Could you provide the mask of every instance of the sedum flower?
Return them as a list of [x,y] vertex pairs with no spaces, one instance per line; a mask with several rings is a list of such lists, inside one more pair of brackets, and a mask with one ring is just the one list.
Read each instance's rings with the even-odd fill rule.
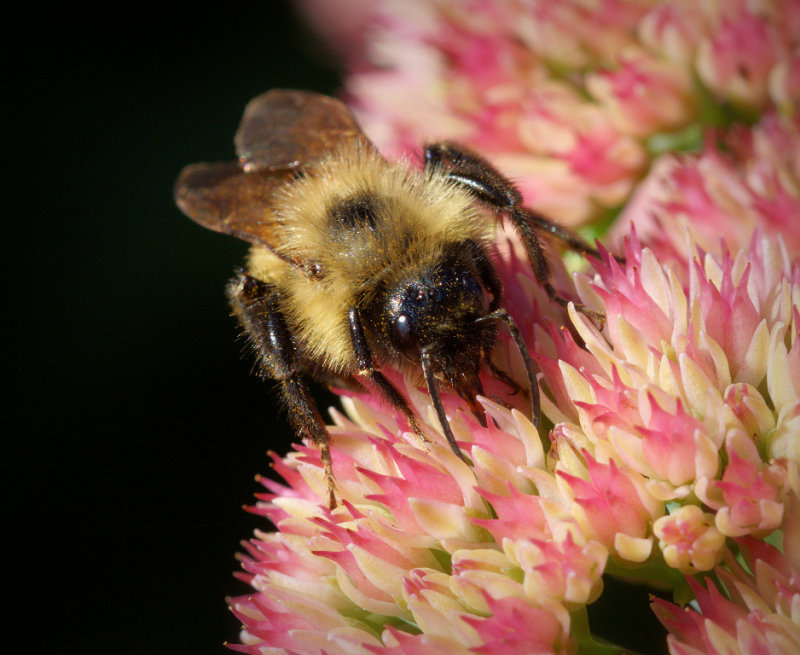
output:
[[[285,483],[262,479],[267,491],[252,510],[273,522],[275,531],[257,533],[242,559],[244,578],[255,593],[230,600],[232,608],[245,627],[238,650],[250,653],[285,652],[334,653],[515,652],[573,653],[587,638],[573,618],[599,597],[610,559],[626,569],[644,564],[691,574],[711,570],[724,561],[728,538],[761,537],[785,525],[790,497],[797,492],[797,438],[800,428],[800,319],[800,265],[789,257],[781,239],[756,235],[747,251],[713,255],[691,245],[692,260],[664,265],[634,236],[626,243],[624,264],[609,255],[594,264],[594,273],[578,275],[575,293],[607,317],[602,329],[572,308],[562,328],[535,307],[545,301],[531,275],[519,261],[514,233],[499,233],[496,264],[508,291],[509,306],[540,363],[544,411],[553,424],[548,451],[525,413],[524,394],[510,392],[506,382],[484,372],[486,427],[480,425],[460,398],[445,393],[443,399],[454,433],[474,466],[468,466],[449,450],[426,392],[417,381],[392,378],[424,420],[430,443],[423,445],[396,415],[367,394],[346,392],[342,398],[346,414],[332,411],[331,446],[339,506],[327,509],[325,480],[317,449],[303,446],[272,464]],[[521,382],[525,371],[502,336],[493,355],[496,366]]]
[[643,138],[651,134],[685,125],[696,113],[694,90],[687,69],[677,67],[670,62],[652,57],[646,50],[631,46],[619,53],[613,69],[596,71],[586,76],[585,85],[592,98],[601,105],[619,132]]
[[671,655],[692,655],[706,653],[729,653],[733,655],[753,655],[757,653],[768,653],[772,655],[789,655],[800,651],[800,570],[790,564],[776,548],[764,542],[748,538],[737,541],[743,547],[745,566],[728,554],[726,566],[717,568],[717,577],[721,590],[710,579],[704,584],[689,579],[700,611],[685,609],[659,599],[654,600],[654,612],[670,631],[668,641]]
[[693,238],[705,251],[716,248],[720,235],[724,235],[728,247],[734,250],[747,247],[754,231],[758,228],[765,234],[780,235],[790,253],[800,252],[800,223],[796,220],[800,207],[800,117],[767,112],[753,128],[732,130],[718,142],[708,138],[701,153],[679,155],[669,152],[658,159],[647,177],[639,186],[612,229],[613,235],[625,235],[634,225],[641,239],[648,242],[663,257],[674,256],[683,257],[686,227],[690,229]]
[[[498,229],[493,262],[505,288],[504,305],[516,320],[539,369],[544,425],[539,433],[529,419],[525,369],[503,330],[481,380],[487,396],[477,398],[486,415],[478,418],[456,394],[441,394],[452,429],[471,467],[450,451],[423,383],[384,370],[419,418],[429,441],[422,443],[402,418],[369,394],[340,390],[343,411],[331,410],[330,437],[338,506],[331,511],[318,448],[301,443],[286,457],[273,456],[273,468],[283,482],[265,478],[253,512],[273,524],[244,545],[241,579],[253,590],[228,602],[244,628],[235,650],[246,653],[404,654],[623,652],[593,638],[586,608],[602,596],[605,574],[678,589],[683,573],[696,600],[691,611],[658,599],[653,609],[668,630],[672,654],[798,651],[800,536],[800,189],[800,124],[793,112],[798,100],[800,6],[795,0],[712,2],[627,0],[547,2],[512,0],[377,0],[349,0],[332,20],[332,33],[350,33],[352,46],[333,43],[348,63],[347,88],[367,133],[389,159],[404,156],[426,140],[450,138],[472,146],[518,183],[528,203],[563,224],[578,224],[621,210],[607,243],[620,245],[571,276],[553,250],[553,286],[605,318],[601,325],[571,306],[565,311],[537,285],[514,231]],[[783,554],[762,541],[782,534]]]
[[[584,316],[572,311],[572,319],[584,347],[579,347],[568,330],[550,331],[553,356],[541,360],[553,399],[542,405],[577,456],[577,468],[598,461],[620,466],[630,480],[631,494],[652,519],[660,519],[669,503],[672,520],[659,523],[662,548],[667,535],[687,520],[677,510],[699,502],[713,512],[715,529],[724,536],[765,535],[781,526],[791,480],[798,463],[797,436],[800,432],[800,369],[794,365],[800,349],[800,263],[790,258],[781,239],[756,235],[749,248],[733,256],[725,250],[718,257],[695,248],[690,261],[665,267],[635,239],[627,242],[624,265],[609,257],[595,265],[596,275],[578,280],[583,300],[606,314],[607,324],[602,332]],[[684,561],[671,551],[670,557],[687,573],[695,567],[696,553]],[[718,540],[711,532],[702,539],[720,551]]]
[[653,524],[653,530],[666,563],[671,567],[687,573],[711,570],[723,557],[725,545],[725,536],[715,526],[713,514],[706,512],[696,505],[685,505],[675,511],[656,520]]
[[781,39],[778,26],[766,17],[755,12],[742,2],[737,12],[721,13],[715,28],[698,46],[695,63],[699,78],[717,95],[728,99],[733,103],[748,108],[762,107],[768,99],[768,78],[783,54],[781,50],[791,45]]
[[489,421],[483,429],[456,398],[448,397],[454,431],[475,463],[470,468],[450,451],[439,430],[428,396],[409,382],[406,390],[435,438],[427,447],[400,426],[394,416],[365,394],[344,399],[348,417],[334,411],[331,446],[340,505],[331,512],[324,503],[325,481],[317,450],[301,447],[284,459],[274,457],[274,466],[287,485],[261,480],[269,491],[252,510],[274,522],[276,532],[258,533],[242,558],[245,580],[257,593],[231,600],[232,609],[246,627],[237,651],[262,653],[267,646],[293,652],[343,653],[364,652],[505,652],[574,653],[576,640],[570,635],[571,612],[598,598],[607,555],[603,545],[585,538],[561,497],[549,499],[533,494],[535,477],[545,474],[542,444],[530,421],[518,411],[483,398]]
[[706,128],[726,129],[753,120],[772,107],[791,117],[800,96],[800,58],[800,10],[795,0],[760,2],[721,0],[699,3],[689,0],[569,0],[560,2],[509,0],[380,0],[369,7],[352,2],[348,16],[364,27],[351,41],[346,88],[367,133],[387,156],[397,157],[419,148],[422,141],[456,139],[482,152],[517,181],[528,203],[563,224],[578,224],[597,219],[620,208],[661,152],[699,148]]

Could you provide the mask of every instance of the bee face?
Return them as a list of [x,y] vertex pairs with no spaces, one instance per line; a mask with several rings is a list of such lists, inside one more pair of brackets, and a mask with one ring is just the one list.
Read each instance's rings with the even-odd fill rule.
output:
[[462,367],[473,368],[476,361],[471,355],[483,349],[490,350],[495,334],[490,325],[476,323],[476,319],[488,315],[491,301],[490,294],[481,283],[473,266],[454,255],[431,264],[410,277],[400,280],[387,295],[380,309],[384,317],[377,324],[387,327],[386,337],[392,349],[411,363],[418,364],[423,351],[429,351],[446,369]]

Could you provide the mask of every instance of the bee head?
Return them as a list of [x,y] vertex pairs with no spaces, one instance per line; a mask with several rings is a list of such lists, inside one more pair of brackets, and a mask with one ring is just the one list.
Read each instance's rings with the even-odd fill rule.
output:
[[456,254],[407,271],[405,276],[398,279],[389,293],[383,308],[383,340],[390,354],[414,364],[420,363],[423,350],[430,354],[441,374],[452,386],[457,386],[459,379],[477,376],[485,352],[490,350],[495,340],[496,328],[491,322],[475,322],[489,313],[494,298],[481,283],[479,274],[470,258],[460,257]]

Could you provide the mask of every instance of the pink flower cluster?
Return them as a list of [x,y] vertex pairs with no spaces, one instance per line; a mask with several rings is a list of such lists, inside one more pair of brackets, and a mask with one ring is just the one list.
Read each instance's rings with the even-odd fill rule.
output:
[[[581,342],[567,329],[549,331],[553,356],[541,358],[541,365],[553,394],[544,407],[556,424],[554,435],[559,460],[555,470],[568,470],[578,481],[592,475],[591,460],[620,466],[634,492],[623,495],[630,507],[619,524],[634,542],[630,553],[605,539],[608,549],[631,562],[652,555],[644,539],[658,539],[662,556],[668,565],[688,573],[711,569],[725,555],[725,538],[750,534],[764,536],[782,525],[792,469],[800,460],[797,445],[800,421],[800,263],[789,256],[781,240],[756,236],[747,250],[713,256],[688,243],[692,259],[681,267],[661,265],[653,252],[632,240],[627,244],[624,266],[610,256],[595,265],[595,276],[578,280],[586,302],[602,308],[607,318],[602,332],[583,315],[573,312],[571,318]],[[568,464],[563,461],[566,448],[574,453]],[[615,486],[604,480],[600,488],[611,489]],[[539,351],[548,348],[539,339]]]
[[[422,140],[456,139],[488,155],[496,165],[514,177],[530,205],[565,224],[582,224],[622,204],[660,151],[694,146],[705,125],[727,125],[732,118],[754,116],[769,104],[791,114],[800,99],[800,4],[795,0],[767,2],[728,0],[699,3],[694,1],[605,0],[601,2],[533,0],[381,0],[370,6],[351,0],[340,7],[340,21],[351,20],[359,29],[338,43],[349,43],[347,90],[368,134],[389,157],[403,156],[419,148]],[[307,0],[303,4],[313,8],[321,3]]]
[[754,126],[737,126],[724,133],[709,133],[702,151],[697,155],[666,153],[656,159],[647,178],[639,184],[611,231],[612,240],[627,233],[634,224],[639,237],[657,249],[660,259],[680,257],[685,249],[685,228],[690,230],[693,240],[705,250],[715,249],[722,235],[729,248],[736,250],[747,247],[755,228],[767,235],[781,235],[789,253],[800,253],[800,222],[796,219],[800,211],[800,115],[784,116],[772,110],[766,112]]
[[[412,381],[395,380],[411,399],[433,440],[426,448],[370,395],[344,395],[347,417],[335,411],[331,437],[340,507],[327,510],[324,474],[315,448],[303,447],[273,464],[287,485],[263,480],[269,491],[254,509],[277,526],[248,543],[244,578],[258,593],[230,601],[246,628],[238,651],[263,654],[266,645],[289,652],[328,653],[528,652],[573,653],[579,640],[572,618],[602,593],[602,578],[609,556],[628,566],[653,562],[689,573],[712,570],[729,556],[728,538],[761,537],[785,525],[787,504],[798,487],[800,406],[800,261],[790,258],[780,239],[757,236],[746,250],[713,256],[696,248],[682,270],[662,264],[634,238],[627,242],[624,265],[609,256],[576,282],[583,299],[608,317],[602,331],[579,312],[570,311],[572,329],[528,318],[526,336],[543,372],[544,410],[555,425],[547,454],[535,429],[500,381],[486,375],[487,394],[501,396],[497,401],[481,398],[489,420],[482,428],[457,396],[444,397],[454,431],[474,465],[470,468],[447,448],[427,395]],[[502,272],[519,322],[535,314],[542,296],[531,275],[519,272],[512,234],[504,234],[498,246]],[[522,379],[513,349],[499,344],[496,364]]]
[[689,579],[701,612],[681,610],[678,606],[659,600],[654,601],[654,610],[661,620],[670,630],[668,641],[672,655],[697,655],[705,653],[729,653],[733,655],[749,655],[759,653],[774,655],[790,655],[800,651],[800,568],[790,562],[775,548],[764,542],[748,538],[737,540],[744,554],[744,564],[729,557],[724,568],[719,567],[718,576],[723,585],[724,592],[709,581],[705,584]]
[[409,385],[406,389],[435,440],[425,448],[415,435],[401,431],[394,418],[369,395],[349,396],[344,403],[349,419],[335,411],[331,429],[335,476],[341,505],[331,512],[323,501],[325,482],[316,449],[300,448],[285,459],[275,458],[274,466],[289,486],[263,480],[269,492],[253,510],[271,520],[278,531],[260,534],[247,545],[243,578],[259,593],[232,600],[232,608],[246,626],[238,651],[260,653],[265,646],[290,652],[329,653],[531,652],[574,653],[575,642],[570,633],[570,612],[594,600],[601,591],[607,551],[598,541],[587,540],[560,494],[550,499],[532,493],[537,483],[555,489],[555,479],[545,471],[543,445],[529,420],[518,411],[482,398],[490,420],[483,429],[455,396],[447,398],[455,433],[475,464],[470,468],[450,451],[438,429],[427,395]]
[[252,511],[274,524],[244,545],[241,579],[254,590],[229,602],[244,627],[237,651],[263,655],[278,653],[349,654],[573,653],[613,648],[591,636],[586,610],[602,593],[607,572],[661,585],[687,575],[693,610],[657,600],[653,610],[669,631],[670,653],[800,653],[800,157],[800,56],[800,0],[710,2],[626,0],[539,2],[535,0],[348,0],[327,22],[339,39],[347,32],[347,5],[359,7],[359,34],[350,37],[348,89],[369,135],[389,158],[405,156],[426,139],[455,138],[484,153],[519,184],[530,204],[562,223],[580,223],[620,209],[599,256],[570,273],[549,243],[555,288],[606,318],[601,326],[579,311],[552,303],[531,272],[516,232],[499,227],[493,255],[506,300],[538,367],[545,426],[539,434],[527,414],[525,371],[518,353],[501,333],[489,367],[483,372],[485,427],[458,396],[444,393],[442,400],[456,438],[472,466],[452,454],[423,384],[386,369],[385,373],[408,399],[430,441],[422,444],[401,418],[370,394],[341,391],[342,411],[333,408],[330,433],[338,506],[330,511],[318,449],[306,443],[272,463],[283,482],[267,479]]

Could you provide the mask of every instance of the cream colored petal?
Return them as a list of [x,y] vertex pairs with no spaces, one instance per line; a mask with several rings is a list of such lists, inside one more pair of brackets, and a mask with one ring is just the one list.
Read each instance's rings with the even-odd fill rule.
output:
[[642,252],[641,270],[640,277],[642,286],[644,290],[656,303],[666,316],[670,318],[673,316],[672,293],[667,275],[662,265],[656,258],[651,249],[645,248]]
[[538,431],[528,417],[523,414],[516,409],[512,409],[512,416],[517,427],[517,433],[525,447],[526,457],[526,466],[544,468],[545,464],[545,456],[543,444]]
[[680,370],[675,361],[666,355],[663,355],[659,360],[658,374],[655,381],[666,393],[678,397],[682,395],[680,383],[678,377]]
[[566,362],[561,359],[559,366],[567,393],[572,400],[587,403],[596,403],[596,398],[590,384],[578,370]]
[[601,367],[606,373],[610,373],[613,366],[619,363],[619,358],[612,347],[590,319],[582,312],[576,310],[573,303],[570,303],[568,307],[569,316],[578,334],[584,342],[585,348],[594,356]]
[[[603,312],[603,302],[601,298],[594,288],[594,280],[587,275],[583,274],[575,274],[573,278],[578,296],[584,305],[596,311]],[[575,324],[575,319],[570,311],[570,317]]]
[[469,611],[475,612],[486,615],[490,613],[490,609],[486,597],[487,592],[493,598],[502,598],[510,596],[525,599],[524,590],[521,583],[512,580],[506,575],[487,571],[473,570],[464,572],[452,578],[450,587],[452,591],[466,606]]
[[692,486],[687,484],[676,487],[666,481],[656,480],[648,480],[645,487],[649,495],[662,502],[668,502],[673,500],[677,500],[685,498],[692,492]]
[[783,415],[779,416],[777,426],[769,435],[769,452],[771,457],[776,458],[784,457],[795,463],[800,463],[800,400],[793,405],[784,407]]
[[479,539],[479,530],[470,520],[475,516],[469,516],[463,507],[430,499],[409,498],[408,504],[420,528],[428,534],[438,539],[458,538],[474,541]]
[[733,522],[731,518],[731,510],[727,507],[721,507],[717,512],[715,516],[715,523],[718,530],[724,535],[728,537],[740,537],[750,533],[750,528],[741,526]]
[[681,379],[683,386],[683,395],[689,410],[694,416],[701,417],[706,405],[706,394],[709,388],[715,388],[715,383],[710,380],[700,366],[698,366],[687,354],[681,354],[678,359],[681,373]]
[[[480,644],[480,639],[475,629],[460,618],[465,611],[463,604],[453,599],[451,608],[445,607],[425,591],[423,600],[413,598],[409,603],[409,607],[412,612],[414,621],[426,636],[430,634],[430,639],[435,640],[445,639],[451,640],[456,644]],[[463,651],[456,646],[455,654]],[[428,604],[429,599],[433,602]]]
[[710,479],[716,477],[720,467],[719,446],[705,433],[698,430],[695,433],[695,476],[698,478],[705,478]]
[[[393,564],[384,558],[377,556],[367,549],[352,543],[348,548],[355,558],[362,573],[373,585],[389,596],[388,604],[395,604],[391,599],[398,599],[402,597],[402,580],[408,571],[407,567],[400,566]],[[360,600],[359,605],[364,606]]]
[[616,320],[616,325],[619,342],[614,344],[617,350],[621,351],[624,357],[627,362],[644,370],[653,369],[652,365],[650,361],[653,356],[649,348],[648,341],[644,337],[639,330],[634,327],[624,316],[618,316]]
[[646,561],[652,551],[653,542],[652,538],[638,538],[620,533],[616,533],[614,540],[614,549],[617,555],[626,561],[635,562],[642,562]]
[[784,338],[785,331],[782,323],[778,323],[773,328],[770,335],[770,340],[768,348],[767,387],[777,414],[781,414],[785,407],[795,405],[798,401],[798,397],[794,387],[792,376],[788,364],[788,352],[785,345]]
[[653,472],[642,452],[642,441],[640,436],[625,430],[620,429],[615,426],[611,426],[605,435],[613,447],[613,453],[629,467],[636,471],[646,475],[652,476]]
[[698,339],[698,344],[712,360],[717,378],[715,386],[719,389],[727,388],[731,382],[731,371],[728,356],[717,342],[709,336],[707,332],[701,332]]
[[688,332],[688,301],[681,282],[673,270],[670,269],[667,273],[670,287],[670,295],[673,305],[673,312],[671,316],[674,322],[673,335],[673,342],[676,335],[686,335]]

